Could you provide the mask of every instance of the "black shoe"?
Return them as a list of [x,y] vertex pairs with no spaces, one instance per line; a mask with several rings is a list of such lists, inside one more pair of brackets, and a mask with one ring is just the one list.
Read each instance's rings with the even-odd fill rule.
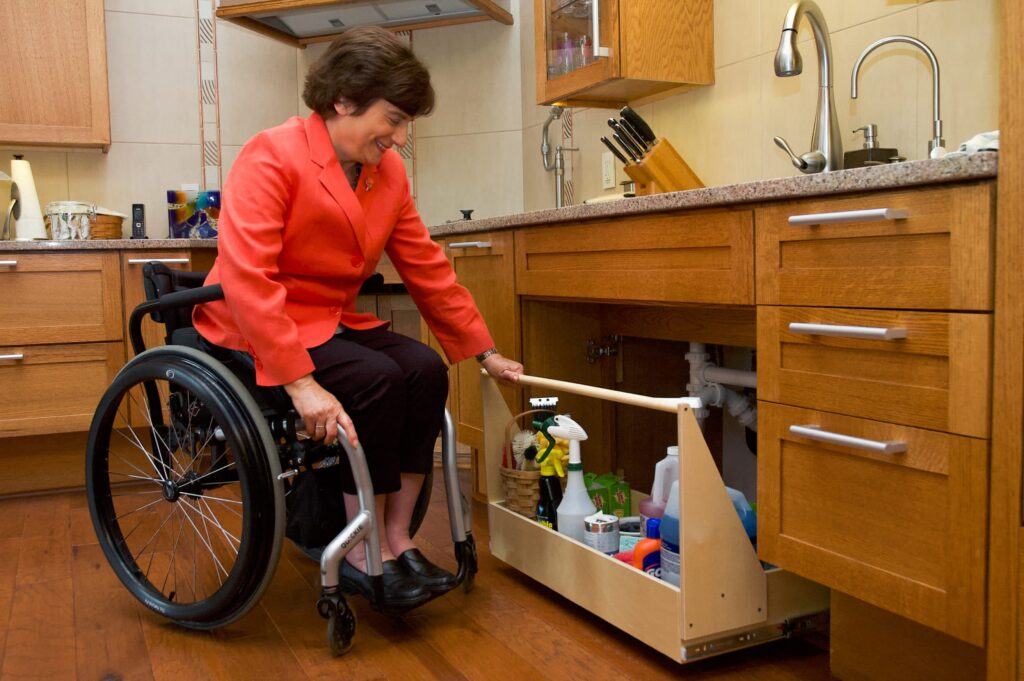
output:
[[[430,599],[430,593],[395,560],[383,561],[383,591],[384,603],[378,604],[383,608],[412,608]],[[340,586],[345,593],[360,593],[373,603],[374,596],[371,577],[344,559],[340,572]]]
[[442,592],[450,590],[456,586],[456,577],[449,572],[429,562],[418,549],[414,548],[402,553],[397,560],[425,587],[433,592]]

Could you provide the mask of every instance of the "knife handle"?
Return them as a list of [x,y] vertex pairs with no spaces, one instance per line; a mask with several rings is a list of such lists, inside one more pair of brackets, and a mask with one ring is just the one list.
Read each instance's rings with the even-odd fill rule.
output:
[[614,155],[619,161],[625,165],[629,165],[629,162],[625,156],[609,141],[607,137],[600,137],[601,141]]
[[638,114],[629,106],[624,106],[620,111],[620,116],[628,121],[633,127],[647,143],[652,144],[658,140],[651,128],[642,117]]
[[610,128],[616,133],[616,137],[633,158],[637,161],[644,156],[644,152],[641,146],[638,146],[629,135],[618,123],[615,119],[609,118],[607,122]]
[[639,157],[632,150],[631,146],[624,142],[622,137],[617,132],[613,134],[613,138],[619,143],[620,147],[625,150],[634,163],[639,163]]
[[633,142],[635,147],[638,148],[644,156],[649,152],[650,146],[635,129],[625,118],[620,118],[618,122],[621,129],[623,131],[627,134],[629,140]]

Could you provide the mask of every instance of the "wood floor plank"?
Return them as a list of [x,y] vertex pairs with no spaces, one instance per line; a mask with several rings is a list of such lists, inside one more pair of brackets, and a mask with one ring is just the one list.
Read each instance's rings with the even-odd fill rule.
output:
[[79,679],[99,679],[152,680],[153,676],[136,602],[112,572],[98,544],[72,547],[72,580],[74,599],[76,670]]
[[[363,599],[352,599],[359,618],[355,646],[347,657],[333,659],[326,644],[324,621],[315,614],[314,603],[319,591],[319,567],[286,542],[277,574],[258,605],[240,621],[215,633],[190,631],[166,621],[139,604],[113,575],[92,535],[84,494],[0,501],[0,577],[0,680],[25,678],[98,679],[106,677],[168,679],[357,679],[363,681],[421,679],[552,679],[660,679],[774,681],[815,681],[829,679],[827,653],[797,641],[769,645],[682,667],[489,555],[485,505],[473,504],[473,523],[481,569],[474,592],[455,591],[397,620],[371,611]],[[455,569],[440,471],[419,543],[426,556],[442,566]],[[160,536],[153,575],[168,570],[169,555]],[[67,550],[66,573],[46,565],[59,563]]]
[[71,596],[72,583],[69,578],[52,582],[27,584],[16,589],[13,596],[0,680],[5,681],[45,679],[75,679],[75,641],[74,618]]

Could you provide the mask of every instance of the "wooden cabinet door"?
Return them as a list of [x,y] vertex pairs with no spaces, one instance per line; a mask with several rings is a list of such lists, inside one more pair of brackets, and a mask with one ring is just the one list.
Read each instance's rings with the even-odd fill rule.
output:
[[67,253],[35,253],[11,252],[0,257],[0,345],[52,344],[119,340],[122,336],[120,269],[116,252],[85,252]]
[[[0,428],[0,438],[84,431],[88,429],[98,402],[121,366],[122,346],[120,342],[47,345],[0,346]],[[40,459],[37,465],[45,467],[47,461]]]
[[[499,233],[475,234],[470,237],[449,239],[445,245],[445,250],[454,267],[459,282],[471,292],[499,351],[505,356],[518,359],[520,355],[519,334],[519,315],[514,284],[514,261],[513,232],[508,231]],[[460,441],[479,451],[483,446],[483,417],[480,384],[480,366],[471,359],[455,365],[459,392],[457,429]],[[519,404],[518,391],[509,387],[503,387],[502,392],[511,410],[515,411]]]
[[103,0],[5,0],[0,6],[0,84],[0,144],[57,145],[107,148],[110,143],[110,132]]
[[760,402],[758,427],[758,549],[760,558],[807,578],[976,645],[984,645],[988,455],[987,441],[829,413]]

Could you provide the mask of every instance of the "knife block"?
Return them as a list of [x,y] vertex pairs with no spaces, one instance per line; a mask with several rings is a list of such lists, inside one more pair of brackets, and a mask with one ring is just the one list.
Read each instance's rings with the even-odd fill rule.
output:
[[701,188],[705,186],[666,138],[660,138],[640,162],[624,166],[624,171],[635,182],[636,196]]

